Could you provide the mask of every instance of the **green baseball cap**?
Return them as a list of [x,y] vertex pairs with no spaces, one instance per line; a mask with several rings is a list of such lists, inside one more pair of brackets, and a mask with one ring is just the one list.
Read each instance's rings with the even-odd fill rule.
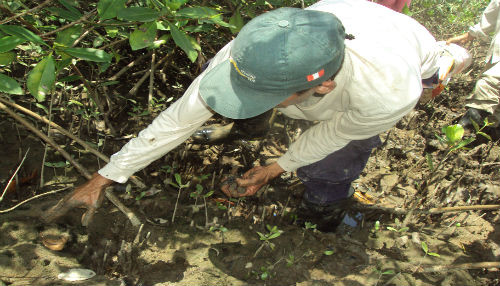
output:
[[244,26],[232,43],[229,59],[217,65],[205,75],[200,84],[200,94],[208,106],[216,112],[226,117],[237,119],[241,119],[253,117],[273,108],[297,91],[308,89],[318,85],[335,74],[340,68],[344,53],[345,30],[339,19],[331,13],[312,10],[304,10],[296,8],[281,8],[263,14],[253,19]]

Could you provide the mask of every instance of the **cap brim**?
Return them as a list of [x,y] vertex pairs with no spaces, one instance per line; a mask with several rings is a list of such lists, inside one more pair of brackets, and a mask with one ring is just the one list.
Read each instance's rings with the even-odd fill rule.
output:
[[248,87],[231,80],[231,74],[232,70],[230,61],[226,60],[216,66],[208,72],[201,81],[199,91],[201,96],[207,105],[213,110],[223,116],[234,119],[243,119],[257,116],[273,108],[290,96],[292,94],[275,94],[265,93]]

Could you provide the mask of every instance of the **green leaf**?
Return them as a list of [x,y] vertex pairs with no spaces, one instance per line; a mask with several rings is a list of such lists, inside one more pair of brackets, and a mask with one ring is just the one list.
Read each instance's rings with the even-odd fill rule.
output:
[[172,36],[176,45],[180,47],[187,55],[189,59],[193,62],[195,61],[198,55],[198,52],[196,51],[194,46],[188,35],[181,31],[174,25],[169,22],[169,26],[171,31]]
[[78,38],[81,35],[82,31],[82,26],[78,25],[77,25],[70,27],[59,32],[57,35],[55,42],[65,47],[70,47]]
[[55,80],[55,65],[52,56],[47,56],[38,63],[35,67],[28,75],[27,81],[27,85],[28,89],[33,96],[39,101],[44,101],[46,94],[50,93],[54,84]]
[[431,256],[439,257],[441,256],[437,253],[429,252],[427,254]]
[[276,232],[270,235],[269,238],[269,239],[273,239],[280,236],[282,232],[281,231],[277,231],[279,232]]
[[392,227],[387,227],[387,229],[393,231],[397,232],[397,229],[396,229]]
[[151,23],[146,23],[142,25],[130,34],[129,41],[132,50],[136,50],[152,46],[154,43],[156,37],[157,27],[156,22],[149,22]]
[[333,253],[334,255],[334,251],[332,250],[327,250],[323,252],[325,253],[324,254],[328,256],[332,255]]
[[409,227],[404,227],[398,230],[400,231],[397,232],[404,232],[409,230]]
[[15,36],[6,36],[1,38],[0,39],[0,53],[7,52],[15,48],[26,41],[24,38],[22,38]]
[[464,128],[459,124],[443,127],[443,130],[446,136],[447,142],[450,145],[452,145],[461,140],[462,140],[464,133]]
[[76,4],[77,3],[71,3],[65,0],[58,0],[61,5],[63,5],[67,10],[73,14],[78,16],[79,17],[83,16],[81,12],[77,9],[75,8]]
[[213,190],[204,195],[205,198],[207,198],[211,196],[212,194],[213,196],[214,191]]
[[427,255],[428,251],[428,247],[427,244],[423,241],[422,240],[421,245],[423,250]]
[[183,5],[189,1],[187,0],[165,0],[166,5],[168,6],[170,10],[175,11],[176,11]]
[[10,94],[15,94],[19,95],[23,94],[21,87],[17,81],[12,78],[0,73],[0,92],[2,92]]
[[117,15],[118,18],[130,21],[149,22],[157,20],[161,14],[157,11],[150,8],[142,7],[128,7],[130,8],[126,8],[118,10]]
[[35,103],[36,106],[41,109],[48,115],[49,113],[49,109],[45,106],[41,104],[37,103]]
[[432,155],[429,153],[427,153],[426,156],[427,163],[430,170],[432,172],[434,171],[434,167],[432,159]]
[[222,19],[221,13],[213,9],[206,7],[191,7],[182,9],[177,12],[177,16],[200,20],[201,23],[205,22],[209,22],[221,25],[221,26],[228,27],[237,28],[225,22]]
[[395,273],[394,270],[388,270],[381,273],[383,275],[394,274]]
[[85,60],[89,61],[98,62],[110,62],[112,59],[112,55],[109,54],[104,51],[99,49],[87,48],[64,48],[63,51],[68,54],[74,57]]
[[244,22],[239,10],[239,8],[232,16],[229,21],[229,24],[235,27],[230,27],[231,32],[234,34],[238,33],[244,25]]
[[481,131],[478,131],[477,134],[482,136],[486,138],[490,141],[492,141],[492,138],[487,134]]
[[7,65],[13,62],[16,58],[16,54],[13,52],[7,52],[3,53],[0,53],[0,65]]
[[48,7],[50,8],[46,8],[46,10],[59,17],[70,21],[75,21],[77,20],[82,16],[76,15],[65,9],[57,7]]
[[44,165],[48,167],[59,168],[61,168],[66,167],[67,163],[67,162],[60,161],[58,162],[45,162]]
[[34,43],[43,45],[48,46],[40,37],[29,30],[21,26],[13,25],[0,25],[0,29],[7,34],[19,37]]
[[113,18],[117,16],[117,12],[125,7],[125,4],[127,0],[100,0],[97,5],[97,8],[100,19],[103,20],[109,19]]
[[176,173],[174,175],[176,181],[179,186],[182,185],[181,177],[180,174]]
[[452,148],[451,148],[449,152],[452,152],[456,150],[464,147],[469,144],[475,140],[475,138],[471,138],[473,137],[469,138],[465,140],[460,141],[457,145]]

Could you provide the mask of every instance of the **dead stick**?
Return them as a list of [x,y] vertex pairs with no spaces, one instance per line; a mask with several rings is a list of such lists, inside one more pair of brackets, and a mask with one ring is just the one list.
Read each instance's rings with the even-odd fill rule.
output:
[[73,26],[81,23],[85,21],[90,17],[96,13],[97,9],[93,9],[93,10],[86,14],[85,14],[79,19],[73,22],[61,27],[56,29],[56,30],[51,31],[44,34],[40,35],[42,38],[46,37],[50,35],[58,33],[58,32],[66,29]]
[[[53,147],[81,173],[87,180],[91,179],[92,175],[81,165],[76,161],[63,149],[58,145],[50,138],[41,132],[35,127],[30,123],[9,109],[7,106],[0,102],[0,109],[4,110],[8,114],[18,121],[27,128]],[[112,192],[106,192],[106,197],[122,211],[125,210],[129,210],[124,213],[131,221],[134,226],[138,220],[140,225],[139,219],[114,196]]]
[[45,196],[52,194],[54,194],[68,189],[72,187],[70,186],[68,186],[63,188],[51,191],[50,191],[37,195],[34,196],[21,202],[10,208],[4,210],[0,210],[0,214],[3,214],[9,212],[26,203],[32,200]]
[[133,226],[139,226],[143,224],[141,222],[138,218],[131,210],[121,203],[119,199],[114,195],[112,191],[113,187],[111,186],[112,187],[107,187],[105,191],[106,197],[123,213],[124,213],[131,222]]
[[155,69],[156,53],[154,50],[152,56],[151,60],[151,64],[150,75],[149,85],[148,102],[148,108],[151,112],[152,111],[153,93],[154,79]]
[[459,269],[464,270],[471,269],[496,268],[500,268],[500,262],[478,262],[476,263],[466,263],[451,265],[436,265],[422,266],[415,269],[415,266],[409,266],[405,267],[404,272],[420,272],[418,273],[427,272],[439,272],[455,270]]
[[33,8],[20,13],[8,18],[1,21],[0,20],[0,25],[3,24],[7,23],[13,20],[23,16],[27,14],[38,10],[49,4],[53,1],[51,0],[46,0],[46,1]]
[[[470,206],[466,206],[444,207],[433,208],[426,210],[420,210],[418,209],[412,211],[419,214],[434,214],[450,212],[456,212],[474,210],[496,210],[500,209],[500,205],[472,205]],[[357,205],[359,206],[354,206],[354,208],[358,208],[364,210],[376,210],[396,214],[407,214],[410,210],[399,208],[395,208],[379,206]]]

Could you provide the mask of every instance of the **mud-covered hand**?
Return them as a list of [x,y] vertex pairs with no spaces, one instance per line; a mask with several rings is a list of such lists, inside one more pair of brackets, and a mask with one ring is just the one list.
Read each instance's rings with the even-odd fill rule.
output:
[[262,186],[266,184],[271,180],[285,172],[276,162],[267,166],[258,166],[253,168],[248,171],[240,178],[236,179],[236,184],[240,187],[246,188],[246,192],[241,193],[239,192],[233,192],[229,189],[229,185],[223,184],[221,188],[224,193],[230,197],[234,197],[253,196]]
[[445,42],[448,44],[452,44],[450,43],[459,44],[464,44],[474,39],[474,37],[469,33],[467,32],[461,35],[450,38]]
[[114,182],[96,173],[94,173],[92,178],[84,184],[78,187],[71,193],[67,195],[51,208],[42,216],[42,220],[46,222],[51,222],[60,217],[65,215],[70,210],[78,207],[87,209],[83,215],[81,220],[83,226],[87,226],[92,219],[95,212],[102,202],[105,188]]

